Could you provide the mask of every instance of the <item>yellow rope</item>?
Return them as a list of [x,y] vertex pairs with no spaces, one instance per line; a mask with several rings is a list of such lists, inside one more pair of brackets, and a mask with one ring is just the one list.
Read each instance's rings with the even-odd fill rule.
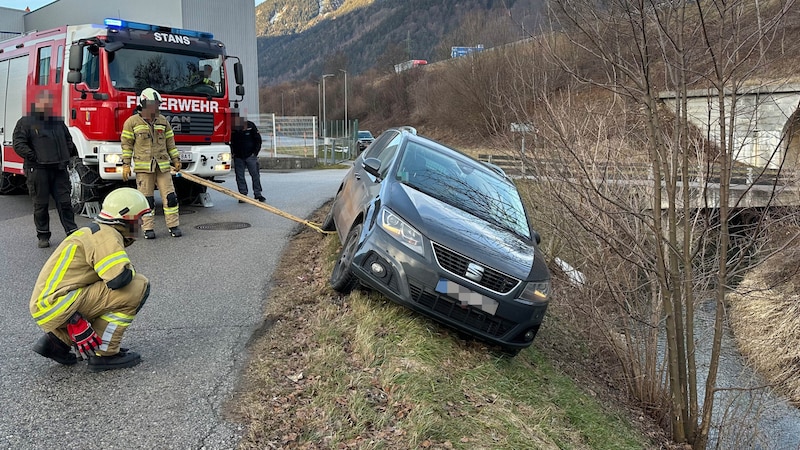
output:
[[193,174],[181,171],[176,174],[176,175],[199,184],[258,207],[267,211],[302,224],[324,234],[330,234],[335,232],[322,230],[321,224],[305,220],[278,209],[269,205],[250,198],[238,192],[225,188],[214,182],[204,179]]

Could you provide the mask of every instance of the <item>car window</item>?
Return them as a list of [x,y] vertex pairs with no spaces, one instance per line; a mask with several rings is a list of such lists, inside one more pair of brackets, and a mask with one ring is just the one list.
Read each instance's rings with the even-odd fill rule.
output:
[[400,134],[394,131],[387,131],[375,140],[364,155],[364,159],[369,158],[379,158],[380,153],[384,150],[388,143],[390,142]]
[[478,217],[512,231],[525,238],[530,238],[530,231],[523,205],[516,187],[505,179],[499,177],[476,162],[465,159],[458,160],[431,148],[426,147],[414,142],[409,142],[406,146],[395,177],[408,186]]

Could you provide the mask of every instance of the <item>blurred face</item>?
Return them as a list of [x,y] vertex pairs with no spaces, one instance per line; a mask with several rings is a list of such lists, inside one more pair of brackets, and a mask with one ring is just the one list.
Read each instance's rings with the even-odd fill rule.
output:
[[130,221],[125,221],[127,225],[124,231],[122,231],[124,246],[127,247],[131,245],[139,237],[141,228],[141,218],[136,220]]
[[52,94],[48,91],[43,91],[36,95],[35,103],[34,103],[36,111],[48,113],[51,113],[53,108],[53,98]]

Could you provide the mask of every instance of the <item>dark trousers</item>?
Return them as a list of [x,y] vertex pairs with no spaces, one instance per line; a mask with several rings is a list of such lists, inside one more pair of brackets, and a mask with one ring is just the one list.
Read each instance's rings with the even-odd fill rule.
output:
[[257,197],[262,194],[262,188],[260,178],[260,170],[257,155],[252,155],[246,158],[233,157],[234,168],[238,191],[243,195],[247,195],[248,191],[245,175],[245,167],[252,178],[252,187],[254,196]]
[[27,184],[28,190],[33,202],[34,212],[34,222],[38,238],[43,239],[49,239],[51,235],[50,228],[49,205],[51,196],[54,200],[59,217],[66,234],[69,234],[77,228],[71,203],[71,185],[68,173],[64,168],[26,168]]

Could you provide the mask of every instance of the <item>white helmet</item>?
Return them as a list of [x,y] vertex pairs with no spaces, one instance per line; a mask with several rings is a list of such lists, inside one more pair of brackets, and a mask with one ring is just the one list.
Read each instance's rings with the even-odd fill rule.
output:
[[125,187],[116,189],[107,195],[102,205],[101,212],[94,218],[95,222],[113,226],[122,234],[125,247],[131,245],[138,235],[139,227],[139,219],[151,210],[147,199],[142,193],[135,189],[128,187]]
[[160,94],[156,90],[152,88],[148,87],[143,90],[139,96],[139,103],[142,108],[146,107],[149,102],[155,102],[160,105],[162,101]]

